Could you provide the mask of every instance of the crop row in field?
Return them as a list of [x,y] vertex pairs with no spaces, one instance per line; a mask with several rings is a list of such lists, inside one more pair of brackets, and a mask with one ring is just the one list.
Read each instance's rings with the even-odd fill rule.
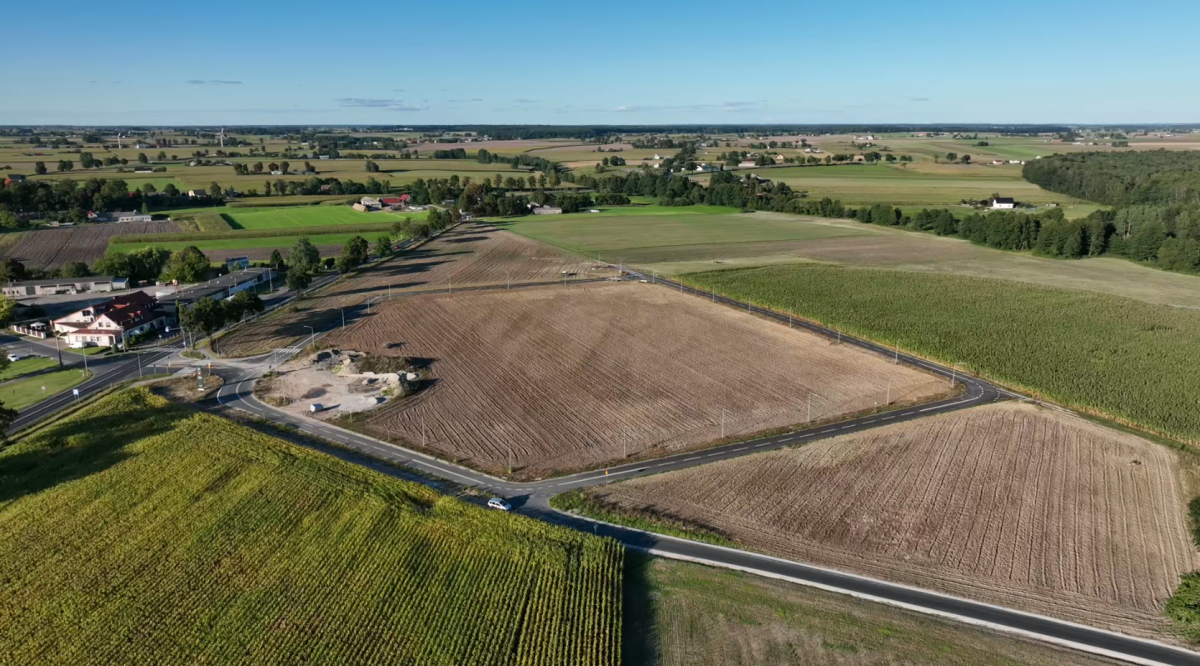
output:
[[[689,207],[648,207],[644,215],[641,208],[611,208],[597,214],[584,213],[558,216],[532,216],[508,222],[504,226],[514,232],[567,250],[603,258],[614,263],[629,255],[645,258],[654,252],[690,253],[711,251],[713,247],[736,245],[741,243],[795,241],[870,234],[871,230],[859,231],[844,225],[832,225],[816,219],[796,216],[747,214],[737,214],[735,209],[713,206]],[[693,212],[689,208],[704,209]]]
[[867,338],[887,342],[1052,399],[1186,441],[1200,441],[1200,353],[1200,312],[1154,305],[1113,296],[980,278],[821,266],[776,266],[687,274],[684,280],[702,288],[817,320]]
[[0,638],[2,661],[15,664],[251,663],[260,664],[524,664],[616,666],[620,647],[622,549],[614,542],[475,507],[424,488],[271,437],[217,417],[171,404],[141,388],[108,397],[0,452]]
[[627,282],[455,294],[447,292],[387,301],[371,316],[326,337],[326,345],[428,359],[431,387],[411,400],[391,403],[365,414],[357,423],[378,437],[398,439],[495,473],[511,467],[518,476],[533,478],[637,458],[658,457],[720,440],[863,411],[894,401],[921,402],[949,392],[947,382],[849,346],[830,345],[822,338],[660,286]]
[[120,234],[143,234],[145,239],[157,233],[168,233],[181,231],[178,224],[173,222],[103,224],[87,224],[71,228],[38,230],[25,233],[18,242],[3,249],[3,259],[16,259],[30,268],[53,270],[72,262],[82,262],[89,265],[106,254],[111,239]]
[[487,224],[467,223],[456,226],[428,242],[399,256],[355,273],[300,301],[288,311],[262,318],[235,331],[220,342],[220,353],[237,356],[251,355],[290,345],[310,333],[308,326],[323,331],[340,319],[339,308],[349,308],[352,316],[356,316],[353,309],[378,296],[474,286],[585,279],[610,276],[614,272],[585,259],[500,230]]
[[1142,439],[1106,429],[1076,417],[1028,405],[1004,403],[923,419],[813,443],[587,490],[590,500],[609,511],[647,513],[712,531],[743,545],[784,557],[850,570],[1124,631],[1150,632],[1162,626],[1162,607],[1183,574],[1193,569],[1196,556],[1185,520],[1186,499],[1177,452]]

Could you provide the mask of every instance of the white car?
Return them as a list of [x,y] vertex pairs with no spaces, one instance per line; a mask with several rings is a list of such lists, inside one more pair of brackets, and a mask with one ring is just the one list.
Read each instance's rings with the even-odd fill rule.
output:
[[7,360],[11,362],[15,362],[20,360],[24,357],[18,353],[7,353]]
[[504,511],[510,511],[512,507],[508,502],[500,498],[495,497],[488,500],[487,504],[488,508],[496,509]]

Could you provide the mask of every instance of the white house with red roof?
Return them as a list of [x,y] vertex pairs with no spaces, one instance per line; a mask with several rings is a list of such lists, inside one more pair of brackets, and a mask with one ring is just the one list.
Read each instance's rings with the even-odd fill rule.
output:
[[53,322],[54,331],[62,336],[67,342],[69,347],[110,346],[124,343],[129,336],[167,327],[172,322],[169,315],[157,310],[157,300],[145,292],[135,291],[74,312]]

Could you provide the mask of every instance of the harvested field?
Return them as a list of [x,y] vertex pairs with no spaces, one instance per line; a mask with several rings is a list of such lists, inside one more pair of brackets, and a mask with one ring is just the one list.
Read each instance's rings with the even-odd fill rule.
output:
[[30,268],[53,270],[67,263],[76,262],[92,263],[106,254],[110,237],[121,234],[148,234],[178,232],[181,228],[175,222],[161,222],[135,223],[89,224],[71,228],[48,229],[25,233],[15,245],[3,249],[3,259],[16,259]]
[[336,283],[299,303],[296,311],[278,313],[238,329],[220,343],[220,353],[233,356],[245,356],[291,345],[309,333],[307,325],[322,331],[341,321],[338,308],[347,308],[347,318],[352,319],[362,313],[349,310],[364,305],[368,299],[389,294],[396,296],[422,291],[445,291],[467,286],[517,284],[564,279],[588,279],[611,276],[615,272],[605,269],[602,265],[485,224],[467,223],[449,230],[433,240],[392,260],[367,268]]
[[849,346],[832,345],[823,338],[659,286],[628,282],[504,291],[430,295],[390,301],[374,315],[325,338],[329,345],[426,360],[432,386],[410,400],[386,404],[358,422],[375,436],[396,438],[482,469],[501,473],[511,463],[519,478],[533,478],[640,457],[654,457],[702,446],[726,436],[743,436],[805,422],[810,392],[816,394],[811,414],[815,420],[867,410],[885,402],[889,381],[892,400],[923,401],[949,390],[944,381]]
[[1102,427],[1069,414],[1016,403],[1001,403],[767,453],[588,490],[589,496],[613,509],[667,517],[716,531],[748,547],[795,560],[821,564],[1125,632],[1150,635],[1166,626],[1161,610],[1183,574],[1196,568],[1197,558],[1185,521],[1186,497],[1180,477],[1180,454],[1142,439]]

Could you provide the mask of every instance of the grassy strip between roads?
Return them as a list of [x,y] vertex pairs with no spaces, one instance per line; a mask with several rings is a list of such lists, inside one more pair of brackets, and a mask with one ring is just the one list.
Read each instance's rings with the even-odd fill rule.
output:
[[744,547],[716,532],[680,521],[643,512],[633,511],[610,505],[598,501],[581,490],[572,490],[550,498],[550,505],[560,511],[577,514],[590,518],[635,529],[667,535],[715,545],[740,549]]
[[78,369],[66,369],[15,381],[0,386],[0,403],[10,409],[21,410],[36,404],[49,397],[82,383],[91,377],[91,373]]
[[12,362],[2,371],[0,371],[0,382],[8,381],[55,366],[57,362],[55,359],[43,356],[33,356],[18,361]]

